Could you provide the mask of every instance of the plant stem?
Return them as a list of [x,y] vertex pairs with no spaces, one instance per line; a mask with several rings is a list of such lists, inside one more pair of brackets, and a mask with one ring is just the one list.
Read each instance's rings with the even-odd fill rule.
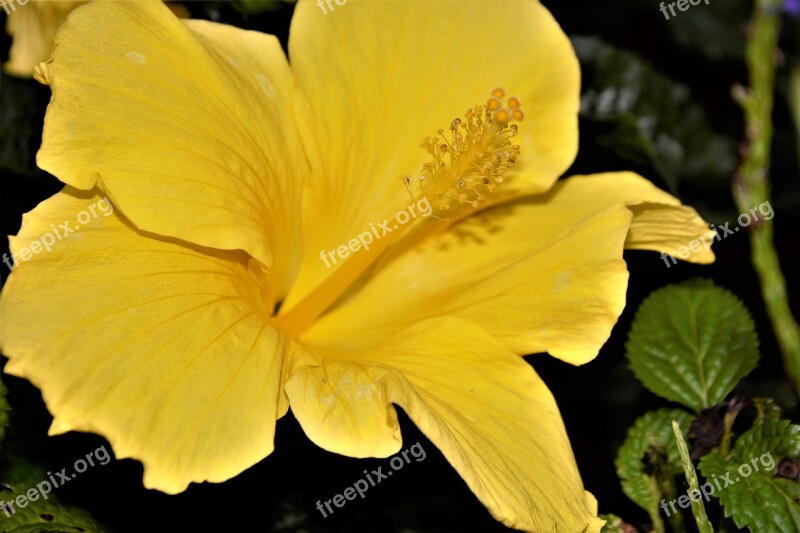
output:
[[[692,513],[697,524],[700,533],[714,533],[713,528],[709,521],[705,511],[697,478],[682,432],[677,421],[673,420],[672,425],[686,478],[689,483],[690,489],[689,493],[691,502]],[[693,493],[698,496],[696,499],[691,497]]]
[[[770,201],[770,189],[768,174],[773,131],[771,117],[773,102],[777,41],[780,24],[780,0],[756,0],[752,35],[747,44],[747,63],[749,71],[749,91],[733,91],[745,113],[746,131],[749,147],[734,180],[733,193],[740,213],[749,213],[751,209]],[[796,391],[800,396],[800,329],[791,312],[787,297],[786,284],[773,243],[773,221],[762,219],[750,226],[750,238],[752,249],[752,262],[759,277],[764,301],[784,359],[784,364],[788,377]]]

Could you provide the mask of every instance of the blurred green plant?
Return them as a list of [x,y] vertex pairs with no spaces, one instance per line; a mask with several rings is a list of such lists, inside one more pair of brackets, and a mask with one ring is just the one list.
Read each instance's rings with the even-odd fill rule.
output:
[[712,2],[701,10],[693,10],[690,16],[682,17],[678,24],[667,24],[677,43],[688,48],[700,50],[704,56],[713,59],[722,59],[727,58],[740,59],[744,56],[746,44],[746,30],[745,26],[748,18],[749,2],[745,0],[724,0],[724,2]]
[[2,450],[2,445],[9,422],[9,415],[10,407],[6,398],[7,390],[1,380],[0,382],[0,450]]
[[[746,212],[753,206],[760,205],[771,199],[771,188],[769,176],[773,132],[772,117],[778,37],[781,19],[782,0],[757,0],[755,4],[753,26],[746,52],[746,61],[749,73],[749,88],[736,87],[733,94],[743,109],[746,120],[746,135],[748,143],[744,158],[734,178],[733,192],[739,212]],[[785,281],[774,245],[772,220],[764,220],[748,228],[752,249],[751,260],[760,280],[762,295],[783,356],[784,366],[797,394],[800,395],[800,329],[789,306]]]
[[0,169],[7,169],[18,174],[32,174],[35,170],[34,158],[32,152],[36,147],[36,141],[34,137],[38,132],[36,127],[34,117],[37,111],[35,94],[36,82],[13,77],[0,72]]
[[734,140],[714,132],[709,124],[702,107],[693,101],[689,88],[672,80],[657,71],[635,54],[615,48],[595,37],[571,37],[582,67],[583,75],[580,115],[585,119],[609,125],[612,129],[595,140],[597,144],[610,150],[626,160],[655,169],[673,193],[678,194],[681,180],[693,181],[704,187],[713,187],[714,182],[725,188],[736,165]]

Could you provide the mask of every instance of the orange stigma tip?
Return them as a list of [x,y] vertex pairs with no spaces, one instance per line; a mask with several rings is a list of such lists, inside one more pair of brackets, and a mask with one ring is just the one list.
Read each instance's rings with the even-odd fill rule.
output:
[[524,113],[521,109],[517,108],[514,108],[512,112],[512,116],[514,120],[518,121],[522,121],[524,118]]
[[492,92],[492,96],[496,98],[503,98],[505,94],[505,91],[501,88],[497,88]]
[[502,106],[501,105],[501,101],[496,98],[492,97],[487,102],[487,107],[489,110],[493,110],[497,109]]
[[495,113],[494,117],[498,122],[503,123],[507,123],[509,120],[509,115],[508,111],[504,109],[501,109]]
[[508,101],[508,106],[513,109],[518,108],[522,105],[519,99],[515,97],[510,97]]

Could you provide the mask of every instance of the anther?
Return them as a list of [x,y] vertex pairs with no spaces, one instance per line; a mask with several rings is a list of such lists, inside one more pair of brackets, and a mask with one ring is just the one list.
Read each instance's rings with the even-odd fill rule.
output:
[[[442,212],[450,210],[453,204],[477,208],[504,180],[503,174],[515,165],[520,148],[509,140],[518,134],[518,126],[508,122],[522,120],[524,116],[519,98],[508,97],[508,107],[504,107],[501,100],[505,95],[505,91],[497,87],[485,104],[472,107],[466,111],[464,120],[457,118],[451,122],[448,137],[441,128],[434,137],[426,137],[420,145],[432,158],[423,164],[421,172],[418,176],[418,192],[411,194],[416,198],[425,197]],[[403,176],[402,180],[411,193],[413,186],[411,176]]]

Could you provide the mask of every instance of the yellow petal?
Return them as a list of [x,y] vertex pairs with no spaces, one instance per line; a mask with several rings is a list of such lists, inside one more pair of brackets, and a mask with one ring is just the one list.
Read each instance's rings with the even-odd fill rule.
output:
[[[528,364],[470,323],[445,317],[418,324],[368,351],[338,352],[318,348],[325,358],[314,366],[298,367],[285,385],[291,406],[307,435],[323,448],[359,457],[368,453],[383,457],[400,450],[395,410],[388,402],[398,404],[440,450],[494,517],[510,527],[531,531],[598,531],[602,522],[596,518],[596,500],[584,490],[559,412],[551,393]],[[309,358],[304,364],[314,364]]]
[[470,107],[487,102],[490,92],[498,86],[521,99],[527,117],[514,141],[522,146],[517,166],[527,170],[507,183],[518,191],[537,192],[547,190],[572,162],[578,148],[577,114],[579,105],[579,65],[567,37],[546,9],[535,1],[497,1],[375,2],[351,0],[324,16],[315,2],[299,2],[290,33],[290,56],[300,89],[308,96],[316,122],[312,133],[324,151],[308,153],[316,172],[307,192],[306,253],[300,277],[283,306],[289,308],[331,272],[319,259],[320,250],[335,249],[408,204],[408,194],[398,177],[417,173],[428,156],[418,143],[463,114]]
[[248,267],[251,260],[242,252],[223,252],[142,236],[92,192],[67,188],[25,216],[20,235],[11,239],[12,251],[20,261],[9,277],[2,294],[2,351],[10,359],[4,371],[28,379],[40,389],[54,420],[49,433],[58,434],[72,430],[97,432],[109,439],[117,457],[133,457],[145,463],[145,486],[173,494],[185,489],[190,482],[228,480],[272,452],[284,342],[282,334],[272,326],[260,297],[263,281],[256,278],[261,269]]
[[268,267],[273,256],[281,261],[272,270],[278,295],[288,287],[296,259],[300,185],[307,167],[293,123],[293,79],[277,38],[203,21],[180,21],[159,2],[95,2],[73,13],[56,38],[53,61],[43,65],[39,76],[52,86],[54,96],[46,116],[39,166],[71,185],[84,190],[99,185],[139,229],[218,249],[243,249]]
[[311,353],[297,345],[290,358],[291,367],[284,388],[292,411],[303,427],[307,436],[321,447],[329,451],[355,457],[385,457],[398,451],[402,442],[399,426],[395,410],[388,408],[389,400],[384,389],[377,383],[389,370],[382,370],[369,363],[340,362]]
[[607,339],[625,303],[628,273],[622,255],[623,247],[674,249],[686,239],[700,237],[709,230],[696,213],[642,178],[627,172],[572,178],[558,183],[549,194],[500,206],[461,223],[400,256],[379,266],[359,293],[315,323],[301,338],[308,345],[334,345],[342,349],[370,346],[416,322],[432,316],[451,315],[476,323],[517,354],[547,352],[570,363],[581,364],[593,359]]
[[[625,243],[625,249],[649,250],[673,255],[682,247],[686,247],[694,240],[710,242],[715,233],[693,208],[681,205],[680,201],[640,176],[629,172],[613,172],[600,174],[570,177],[564,184],[564,196],[560,201],[567,201],[578,208],[589,212],[599,206],[608,206],[618,203],[625,203],[634,215]],[[707,245],[695,253],[683,257],[687,262],[707,264],[714,262],[714,254]]]
[[31,77],[35,66],[40,62],[48,59],[54,35],[69,13],[85,1],[39,1],[31,0],[24,5],[20,4],[17,0],[7,0],[4,4],[6,11],[11,11],[6,22],[6,30],[13,40],[9,55],[9,60],[4,66],[5,71],[10,74],[22,77]]

